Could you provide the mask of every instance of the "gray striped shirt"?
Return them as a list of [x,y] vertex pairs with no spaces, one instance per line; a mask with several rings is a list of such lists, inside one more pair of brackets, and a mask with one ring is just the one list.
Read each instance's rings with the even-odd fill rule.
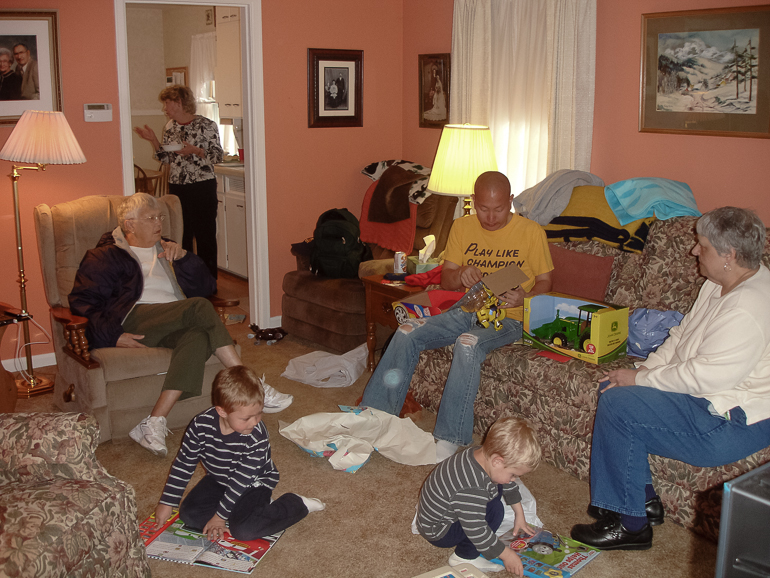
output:
[[[494,483],[472,454],[479,447],[470,447],[441,462],[427,478],[420,492],[417,517],[417,526],[422,536],[430,541],[436,541],[446,534],[453,523],[459,521],[466,535],[480,553],[488,560],[498,557],[506,547],[496,536],[485,520],[487,504],[498,496],[498,484]],[[509,505],[518,503],[522,500],[517,484],[513,482],[502,486],[504,498]]]

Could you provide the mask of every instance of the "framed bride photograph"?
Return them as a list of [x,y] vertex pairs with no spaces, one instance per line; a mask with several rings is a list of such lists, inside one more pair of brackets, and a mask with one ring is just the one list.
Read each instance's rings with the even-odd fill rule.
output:
[[450,53],[443,54],[428,54],[418,55],[419,119],[419,126],[425,128],[441,128],[448,123],[450,102],[449,96],[450,74]]

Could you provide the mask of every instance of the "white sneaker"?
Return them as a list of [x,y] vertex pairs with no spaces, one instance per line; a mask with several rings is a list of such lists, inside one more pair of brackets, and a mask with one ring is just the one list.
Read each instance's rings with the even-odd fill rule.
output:
[[130,438],[154,454],[164,457],[168,454],[165,442],[165,438],[167,434],[171,433],[166,426],[166,418],[161,416],[157,417],[148,416],[132,429],[129,434]]
[[261,379],[264,392],[264,405],[263,409],[264,413],[276,413],[285,409],[291,405],[293,401],[293,396],[289,394],[284,394],[279,392],[265,382],[263,373],[262,380]]
[[456,553],[452,553],[448,560],[448,564],[453,567],[463,564],[471,564],[482,572],[491,573],[499,572],[505,569],[503,565],[492,562],[486,559],[482,556],[477,557],[476,559],[470,560],[459,557]]

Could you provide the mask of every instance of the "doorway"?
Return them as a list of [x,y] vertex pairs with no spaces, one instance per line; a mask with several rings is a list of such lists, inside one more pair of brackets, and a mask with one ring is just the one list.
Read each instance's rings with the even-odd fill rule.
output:
[[[249,287],[249,309],[251,322],[264,327],[270,326],[267,220],[264,106],[262,75],[261,0],[242,0],[227,6],[240,9],[243,16],[241,23],[243,110],[243,148],[248,151],[244,165],[244,177],[246,221],[247,231],[246,235]],[[131,194],[134,189],[132,110],[130,87],[128,45],[128,30],[126,12],[128,5],[189,5],[194,7],[213,6],[211,0],[115,0],[121,134],[125,194]]]

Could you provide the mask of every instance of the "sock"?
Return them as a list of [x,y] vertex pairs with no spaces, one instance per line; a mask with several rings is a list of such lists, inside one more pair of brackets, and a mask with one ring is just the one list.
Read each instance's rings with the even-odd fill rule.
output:
[[308,512],[312,512],[321,511],[325,509],[325,504],[319,500],[314,498],[309,498],[299,495],[298,495],[301,499],[308,510]]
[[648,501],[652,499],[657,496],[657,494],[652,484],[647,484],[645,487],[645,501]]
[[637,532],[643,528],[648,522],[647,517],[635,517],[623,514],[621,514],[621,522],[623,526],[627,531],[632,532]]
[[459,446],[450,442],[443,440],[437,440],[436,445],[436,463],[439,463],[452,456],[457,450]]

